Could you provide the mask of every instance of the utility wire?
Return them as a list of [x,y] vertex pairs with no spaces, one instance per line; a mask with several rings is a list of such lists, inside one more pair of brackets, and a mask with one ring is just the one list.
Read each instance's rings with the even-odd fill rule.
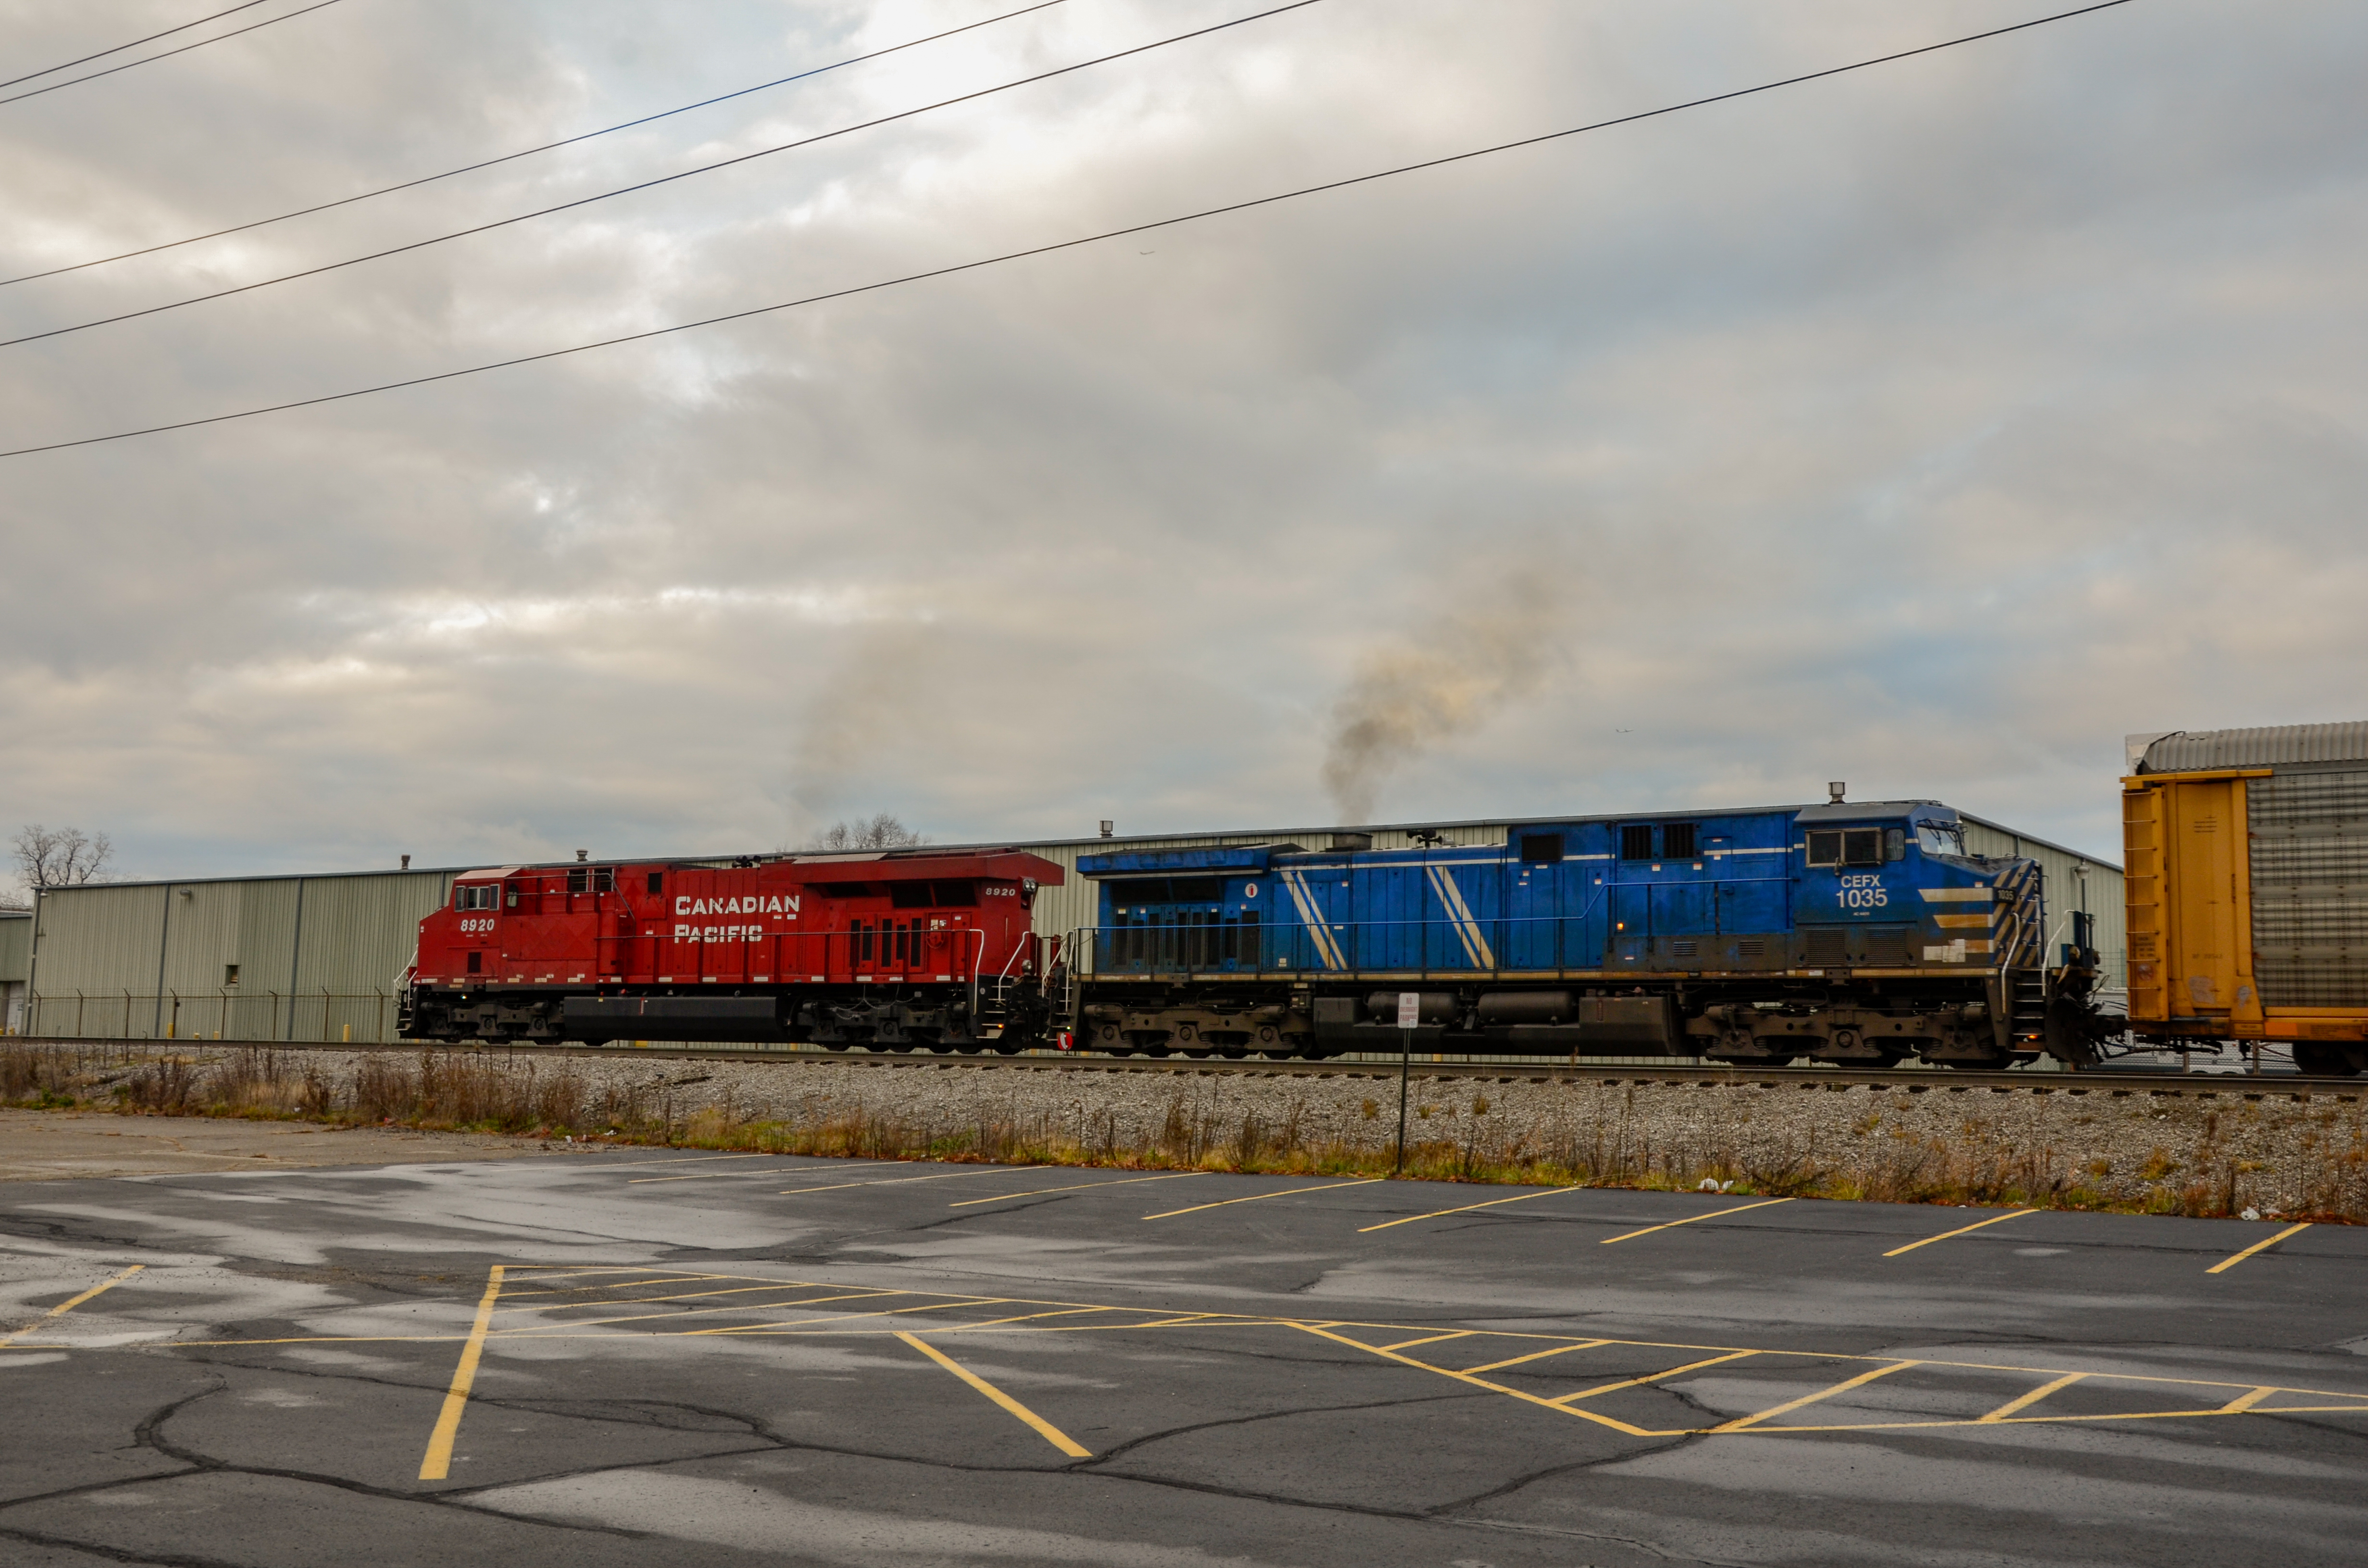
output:
[[[314,4],[203,40],[138,60],[49,85],[6,97],[0,97],[0,105],[17,102],[165,59],[302,16],[336,3],[338,0],[315,0]],[[37,76],[49,73],[34,73]],[[51,70],[66,68],[54,66]]]
[[202,303],[411,252],[682,180],[973,101],[1310,6],[1322,0],[1292,0],[1272,8],[909,109],[524,213],[326,264],[149,307],[0,340],[0,349],[55,337]]
[[222,229],[35,273],[0,279],[0,288],[92,267],[241,233],[364,201],[551,151],[799,81],[1008,20],[1066,2],[1063,0],[1039,0],[1034,4],[981,20],[664,111],[430,175]]
[[242,0],[241,4],[154,34],[14,78],[0,80],[0,89],[79,65],[194,28],[261,4],[267,0]]
[[2132,0],[2100,0],[2098,4],[1845,64],[1615,118],[1158,220],[710,317],[455,369],[273,404],[103,435],[0,451],[0,460],[139,437],[305,408],[544,361],[865,294],[1201,221],[1482,158],[1780,89],[2022,31],[2130,4]]

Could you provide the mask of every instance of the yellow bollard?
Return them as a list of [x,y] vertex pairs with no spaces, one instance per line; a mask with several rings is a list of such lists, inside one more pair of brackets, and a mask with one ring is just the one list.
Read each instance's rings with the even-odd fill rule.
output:
[[343,1042],[351,1043],[351,1023],[343,1026]]

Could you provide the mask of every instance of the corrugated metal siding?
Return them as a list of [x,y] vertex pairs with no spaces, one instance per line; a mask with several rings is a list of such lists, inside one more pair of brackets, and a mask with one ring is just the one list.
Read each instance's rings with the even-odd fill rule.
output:
[[32,987],[34,1006],[28,1008],[27,1032],[74,1034],[91,1038],[149,1038],[161,1031],[155,1009],[165,910],[171,889],[164,885],[83,887],[44,892],[37,899]]
[[42,896],[30,1032],[104,1038],[222,1038],[236,1040],[392,1040],[398,976],[415,949],[417,921],[448,895],[452,872],[418,871],[318,878],[245,879],[52,890]]
[[0,984],[25,983],[28,978],[31,943],[32,920],[30,915],[0,912]]
[[2045,956],[2053,963],[2059,944],[2070,938],[2069,913],[2081,910],[2092,915],[2105,987],[2119,988],[2126,984],[2127,942],[2123,870],[2114,864],[2020,834],[1985,819],[1962,817],[1968,848],[1978,854],[2032,858],[2041,865],[2047,919]]
[[2229,768],[2368,761],[2368,722],[2361,722],[2174,733],[2156,739],[2146,745],[2137,773],[2147,774]]
[[2294,773],[2245,781],[2249,845],[2255,978],[2264,1005],[2285,1007],[2358,1007],[2368,1004],[2368,771]]

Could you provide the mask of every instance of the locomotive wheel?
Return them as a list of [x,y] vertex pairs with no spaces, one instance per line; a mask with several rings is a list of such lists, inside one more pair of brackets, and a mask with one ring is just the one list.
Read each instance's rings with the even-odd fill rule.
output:
[[2340,1045],[2296,1041],[2292,1049],[2297,1073],[2311,1076],[2353,1076],[2361,1071],[2360,1063],[2350,1051]]

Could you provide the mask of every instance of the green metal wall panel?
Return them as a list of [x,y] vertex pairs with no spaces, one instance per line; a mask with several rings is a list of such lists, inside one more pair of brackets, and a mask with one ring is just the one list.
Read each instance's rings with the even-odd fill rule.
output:
[[32,923],[30,915],[0,912],[0,984],[21,983],[27,981],[30,956]]

